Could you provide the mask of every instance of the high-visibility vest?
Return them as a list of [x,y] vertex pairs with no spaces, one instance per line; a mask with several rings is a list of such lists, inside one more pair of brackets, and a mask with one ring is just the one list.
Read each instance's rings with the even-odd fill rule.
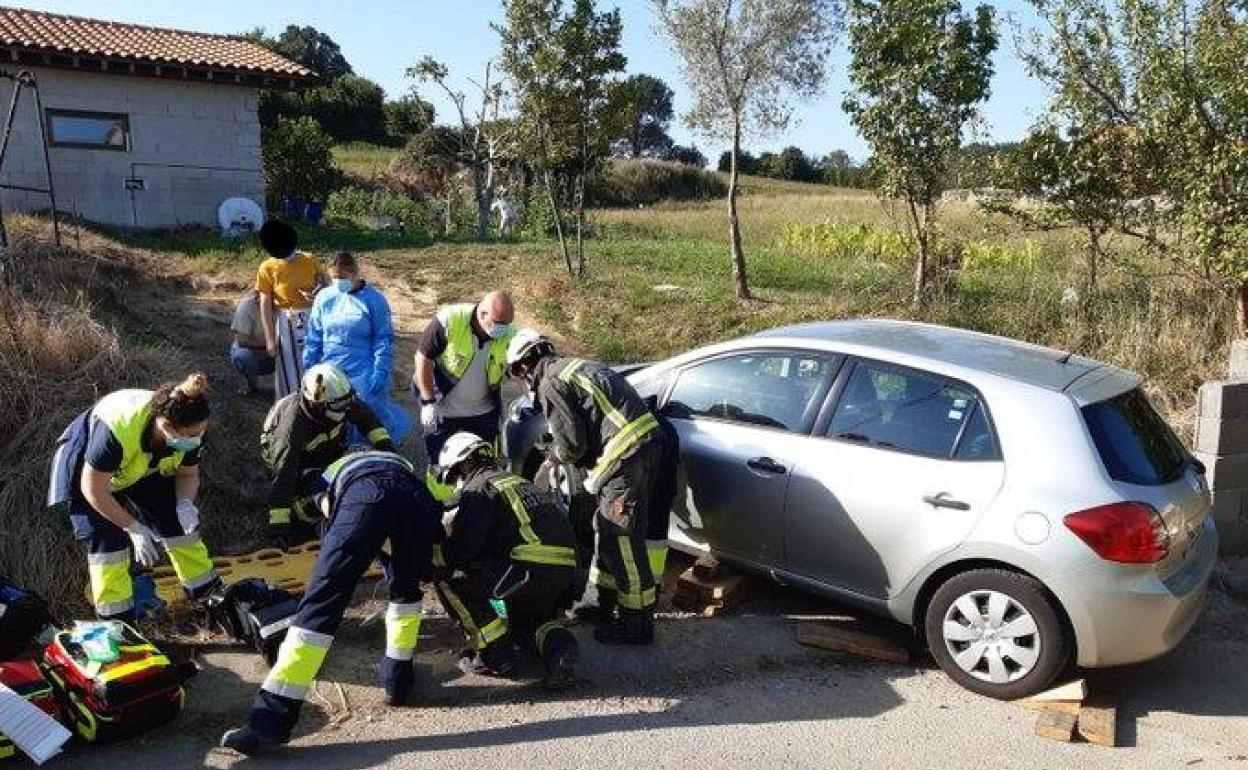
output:
[[158,461],[156,467],[152,466],[152,455],[143,449],[145,434],[152,418],[151,403],[153,392],[148,390],[129,389],[117,391],[101,399],[92,410],[92,415],[106,426],[122,447],[122,462],[110,479],[110,490],[120,491],[132,486],[151,474],[159,472],[162,476],[173,476],[182,465],[185,453],[178,450]]
[[[453,382],[458,382],[468,370],[477,352],[478,340],[472,326],[472,321],[475,305],[464,303],[444,307],[438,311],[437,317],[446,334],[446,347],[437,359],[437,363],[445,375]],[[491,389],[499,386],[505,374],[507,348],[511,335],[498,339],[493,339],[488,343],[489,359],[487,366],[487,379]]]

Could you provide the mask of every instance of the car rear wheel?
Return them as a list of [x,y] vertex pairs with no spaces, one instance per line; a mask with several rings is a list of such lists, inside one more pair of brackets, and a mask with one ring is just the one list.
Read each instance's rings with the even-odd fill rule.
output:
[[977,693],[1004,700],[1027,697],[1047,688],[1069,660],[1072,646],[1069,633],[1063,625],[1054,601],[1039,582],[1025,575],[998,569],[977,569],[955,575],[938,588],[928,605],[925,618],[925,633],[930,650],[941,668],[960,685]]

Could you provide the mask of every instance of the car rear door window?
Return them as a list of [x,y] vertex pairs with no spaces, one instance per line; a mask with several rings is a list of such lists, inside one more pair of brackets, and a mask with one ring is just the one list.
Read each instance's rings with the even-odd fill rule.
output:
[[1116,481],[1137,485],[1158,486],[1174,482],[1183,475],[1188,459],[1188,453],[1168,425],[1153,408],[1144,394],[1138,388],[1107,400],[1082,407],[1083,417],[1108,473]]
[[706,417],[790,431],[803,430],[829,385],[839,361],[839,356],[821,353],[768,351],[725,356],[692,366],[680,373],[667,399],[664,413],[677,418]]
[[860,362],[854,368],[844,386],[827,432],[828,437],[875,447],[908,452],[932,457],[971,460],[999,459],[999,450],[986,409],[975,391],[968,386],[935,375],[868,362]]

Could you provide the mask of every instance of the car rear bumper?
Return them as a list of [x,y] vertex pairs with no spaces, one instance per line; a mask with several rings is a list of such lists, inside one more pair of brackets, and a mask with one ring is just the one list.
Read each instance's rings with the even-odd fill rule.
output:
[[1210,517],[1205,523],[1204,530],[1181,567],[1166,578],[1121,565],[1105,564],[1065,576],[1054,582],[1053,590],[1061,598],[1073,625],[1078,647],[1077,664],[1082,667],[1093,668],[1132,664],[1160,656],[1177,646],[1190,631],[1201,615],[1207,602],[1210,577],[1216,566],[1218,545],[1216,527]]

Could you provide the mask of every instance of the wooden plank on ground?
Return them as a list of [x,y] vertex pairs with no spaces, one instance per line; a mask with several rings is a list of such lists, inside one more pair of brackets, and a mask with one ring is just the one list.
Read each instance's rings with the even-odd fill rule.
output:
[[1083,701],[1087,696],[1087,688],[1086,683],[1082,678],[1051,689],[1033,696],[1027,700],[1034,702],[1072,701],[1076,702]]
[[908,663],[910,659],[909,650],[887,638],[824,622],[810,621],[800,621],[797,627],[797,641],[801,644],[839,652],[845,652],[888,662],[902,664]]
[[732,574],[723,576],[714,580],[705,580],[698,577],[690,570],[681,576],[678,589],[700,597],[708,601],[721,600],[741,589],[746,580],[746,576],[742,574]]
[[1036,701],[1029,699],[1014,701],[1015,704],[1031,711],[1064,713],[1077,717],[1082,707],[1082,703],[1078,701]]
[[1052,740],[1062,742],[1072,742],[1076,731],[1077,717],[1070,714],[1053,711],[1044,711],[1039,714],[1034,729],[1036,735]]
[[1103,696],[1095,696],[1081,708],[1078,717],[1077,731],[1080,736],[1089,743],[1102,746],[1111,747],[1116,746],[1116,706],[1110,699]]

